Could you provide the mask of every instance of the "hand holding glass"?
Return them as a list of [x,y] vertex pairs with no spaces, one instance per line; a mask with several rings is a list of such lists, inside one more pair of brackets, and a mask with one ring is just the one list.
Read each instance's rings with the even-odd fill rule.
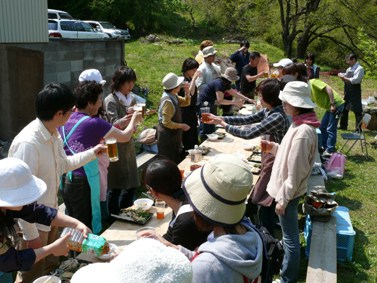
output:
[[117,145],[117,142],[115,138],[110,138],[105,140],[108,150],[108,154],[110,162],[115,162],[119,160]]

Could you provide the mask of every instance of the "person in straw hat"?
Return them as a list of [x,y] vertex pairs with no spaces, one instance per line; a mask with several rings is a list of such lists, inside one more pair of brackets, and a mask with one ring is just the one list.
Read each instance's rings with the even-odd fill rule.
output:
[[299,81],[288,82],[279,96],[283,103],[283,108],[286,114],[292,116],[293,122],[280,144],[269,141],[261,141],[262,149],[265,147],[270,152],[275,155],[275,161],[272,169],[270,181],[267,187],[267,191],[275,200],[276,204],[275,211],[279,218],[283,234],[283,240],[285,253],[280,274],[281,278],[278,282],[297,282],[299,273],[300,261],[300,242],[299,235],[297,206],[301,196],[305,194],[307,190],[307,181],[310,176],[318,146],[316,129],[320,126],[319,122],[314,111],[315,106],[310,97],[310,88],[307,83]]
[[6,158],[0,161],[0,177],[1,181],[0,186],[0,272],[11,272],[21,270],[29,270],[34,263],[51,254],[58,256],[67,255],[68,251],[67,243],[70,233],[52,243],[43,247],[35,249],[29,248],[22,250],[16,250],[14,246],[17,236],[14,226],[16,217],[32,223],[37,222],[46,225],[75,228],[83,233],[85,237],[91,230],[78,220],[60,213],[56,209],[35,203],[47,190],[46,183],[32,174],[27,164],[20,159],[12,158]]
[[[162,80],[164,91],[160,100],[158,111],[158,116],[159,124],[157,129],[158,135],[157,143],[158,147],[158,154],[173,161],[178,165],[181,161],[182,141],[182,131],[189,131],[190,126],[182,122],[181,111],[180,107],[186,106],[190,105],[191,100],[191,96],[189,92],[189,84],[184,82],[184,77],[179,77],[173,73],[168,73]],[[185,96],[183,97],[178,95],[181,88],[185,88]]]
[[247,165],[239,156],[227,154],[219,154],[211,159],[202,167],[192,172],[186,179],[183,185],[184,192],[194,211],[195,222],[200,230],[212,232],[205,243],[201,244],[195,252],[188,250],[181,246],[175,246],[159,238],[165,244],[176,248],[185,254],[192,262],[193,276],[193,282],[232,282],[236,283],[249,282],[259,276],[262,270],[263,250],[262,240],[254,229],[250,220],[244,216],[246,208],[246,199],[251,187],[253,177]]
[[[221,76],[221,77],[214,80],[207,84],[207,86],[199,93],[198,102],[199,107],[203,107],[207,106],[210,107],[210,113],[217,115],[217,109],[218,105],[233,105],[238,107],[242,106],[245,100],[251,103],[254,103],[254,100],[246,97],[234,89],[231,88],[232,83],[239,79],[236,69],[232,67],[228,67],[225,71]],[[199,131],[199,135],[202,141],[206,139],[206,135],[215,132],[215,126],[213,125],[205,124],[201,123]],[[237,99],[230,100],[224,99],[224,94],[226,91],[232,96]],[[201,116],[201,113],[198,115]]]

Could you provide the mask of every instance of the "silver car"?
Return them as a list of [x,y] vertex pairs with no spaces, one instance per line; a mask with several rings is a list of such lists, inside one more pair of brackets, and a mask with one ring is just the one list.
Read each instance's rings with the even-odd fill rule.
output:
[[90,24],[93,28],[97,30],[105,33],[109,35],[110,37],[115,38],[122,38],[125,40],[130,40],[131,38],[130,34],[128,29],[121,29],[117,28],[111,23],[104,21],[97,21],[87,20],[85,22]]
[[110,37],[105,33],[94,30],[89,24],[82,21],[76,20],[61,20],[53,19],[55,20],[50,19],[48,22],[48,27],[49,37],[59,38],[82,39],[91,39],[106,38]]

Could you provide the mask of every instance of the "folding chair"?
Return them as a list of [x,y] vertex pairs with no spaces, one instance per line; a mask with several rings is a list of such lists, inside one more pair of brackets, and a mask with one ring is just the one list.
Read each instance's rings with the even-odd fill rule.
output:
[[363,131],[368,125],[371,120],[371,115],[369,114],[364,114],[364,115],[357,128],[361,129],[361,131],[360,132],[350,133],[342,133],[341,136],[346,141],[341,148],[340,151],[342,151],[344,147],[349,143],[347,142],[353,142],[352,144],[345,153],[346,156],[348,153],[354,146],[358,141],[360,141],[361,149],[363,154],[367,159],[368,157],[367,146],[366,139],[365,135]]

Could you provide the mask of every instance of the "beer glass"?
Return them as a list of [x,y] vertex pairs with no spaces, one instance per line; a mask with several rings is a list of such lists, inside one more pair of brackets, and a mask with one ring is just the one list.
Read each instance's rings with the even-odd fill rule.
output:
[[105,140],[107,146],[108,152],[108,154],[110,162],[115,162],[119,160],[117,145],[117,142],[115,138],[110,138]]
[[[261,151],[267,153],[271,150],[270,149],[267,145],[268,144],[262,143],[261,144]],[[270,141],[270,135],[268,134],[264,134],[266,135],[262,135],[261,138],[261,139],[266,141]]]
[[200,108],[201,114],[201,118],[203,123],[206,123],[210,121],[209,117],[210,111],[210,107],[202,107]]
[[142,112],[142,115],[143,119],[145,115],[146,104],[144,103],[137,103],[137,104],[133,106],[134,111],[138,111]]

